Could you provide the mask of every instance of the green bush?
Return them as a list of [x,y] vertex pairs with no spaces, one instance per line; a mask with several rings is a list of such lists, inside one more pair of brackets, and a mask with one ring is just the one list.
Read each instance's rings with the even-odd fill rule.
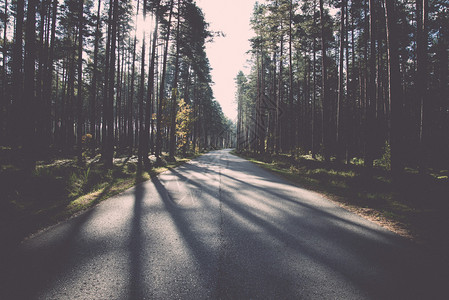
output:
[[388,170],[391,170],[391,148],[389,143],[387,142],[385,142],[385,144],[383,148],[383,154],[381,158],[378,161],[380,165],[381,166]]

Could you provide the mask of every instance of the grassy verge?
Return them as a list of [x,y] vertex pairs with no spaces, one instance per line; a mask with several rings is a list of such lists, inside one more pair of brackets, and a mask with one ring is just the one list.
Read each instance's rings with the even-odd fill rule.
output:
[[82,165],[77,164],[75,158],[67,159],[56,159],[44,162],[38,162],[35,174],[28,174],[9,165],[4,164],[0,172],[0,239],[13,246],[27,236],[41,229],[80,213],[96,205],[102,201],[154,176],[169,169],[180,165],[197,156],[198,154],[184,158],[177,157],[175,161],[168,161],[164,167],[153,167],[144,171],[138,170],[137,158],[133,156],[129,157],[119,157],[114,159],[114,165],[112,169],[106,169],[97,157],[87,161]]
[[363,166],[354,164],[346,165],[333,162],[329,163],[306,156],[294,157],[287,155],[257,155],[247,152],[237,154],[264,168],[276,173],[301,186],[324,194],[332,201],[401,235],[427,245],[443,250],[449,250],[449,190],[448,170],[431,170],[430,174],[420,175],[414,170],[407,170],[400,182],[393,182],[389,172],[379,166],[368,171]]

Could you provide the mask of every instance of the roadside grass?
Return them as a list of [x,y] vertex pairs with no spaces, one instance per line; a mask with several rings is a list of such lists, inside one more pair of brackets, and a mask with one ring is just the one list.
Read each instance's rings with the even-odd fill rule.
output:
[[175,161],[164,160],[164,166],[153,166],[146,170],[139,169],[136,156],[115,157],[113,168],[108,170],[100,161],[100,156],[85,161],[82,165],[77,164],[76,158],[56,159],[38,162],[35,173],[30,174],[18,169],[12,164],[2,164],[0,171],[0,237],[8,246],[16,244],[29,235],[41,229],[71,217],[93,207],[102,201],[122,192],[167,170],[185,163],[201,154],[191,154],[183,158],[177,156]]
[[324,194],[331,200],[343,207],[377,223],[405,237],[441,250],[449,251],[449,187],[448,170],[432,170],[426,175],[420,175],[415,169],[407,169],[403,177],[399,182],[393,181],[390,174],[380,162],[376,161],[376,166],[368,171],[357,159],[349,165],[341,164],[334,162],[327,163],[320,159],[313,159],[309,156],[273,155],[266,154],[262,155],[249,152],[234,153],[260,166],[284,177],[302,187]]

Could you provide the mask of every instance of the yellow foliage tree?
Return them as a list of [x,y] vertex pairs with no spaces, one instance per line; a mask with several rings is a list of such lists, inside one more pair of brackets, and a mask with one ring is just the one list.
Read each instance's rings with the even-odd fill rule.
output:
[[184,154],[187,149],[189,139],[188,139],[191,132],[191,128],[193,123],[193,110],[190,104],[186,103],[184,99],[181,99],[178,104],[178,109],[176,119],[176,123],[177,147],[179,151],[181,148]]

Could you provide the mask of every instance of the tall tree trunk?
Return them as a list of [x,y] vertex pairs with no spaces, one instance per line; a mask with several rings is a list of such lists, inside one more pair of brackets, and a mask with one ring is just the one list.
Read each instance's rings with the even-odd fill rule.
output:
[[110,154],[108,153],[109,149],[108,140],[108,129],[109,107],[108,109],[109,101],[109,78],[110,60],[111,44],[112,30],[113,14],[114,0],[109,0],[108,17],[108,22],[106,46],[105,57],[104,83],[103,100],[103,107],[102,130],[102,159],[106,167],[112,166]]
[[26,33],[25,42],[24,78],[24,85],[27,89],[24,89],[24,100],[23,113],[21,122],[23,123],[23,135],[24,139],[23,144],[23,154],[25,166],[26,169],[31,171],[35,169],[36,158],[35,145],[35,110],[36,106],[35,91],[36,86],[35,79],[36,41],[36,12],[37,0],[29,0],[27,8]]
[[23,105],[23,79],[23,31],[24,9],[24,0],[17,0],[16,5],[16,9],[15,31],[13,48],[12,59],[12,91],[13,111],[11,115],[10,126],[11,135],[14,147],[17,149],[22,142],[23,136],[23,131],[21,119],[21,112]]
[[108,28],[108,39],[106,53],[106,61],[104,107],[104,113],[103,126],[105,127],[103,131],[104,146],[103,155],[103,159],[106,168],[112,168],[113,164],[114,144],[113,110],[114,98],[115,71],[116,49],[116,35],[118,16],[118,0],[110,0],[109,20],[110,20]]
[[339,62],[339,70],[337,109],[337,128],[336,132],[337,152],[337,161],[341,161],[343,154],[343,146],[344,140],[343,136],[344,132],[343,130],[344,126],[343,122],[344,118],[343,113],[345,104],[344,73],[344,66],[345,32],[345,20],[346,0],[343,0],[341,4],[340,29],[340,39]]
[[52,140],[52,136],[54,136],[54,132],[52,132],[52,107],[51,105],[52,93],[54,66],[54,58],[56,39],[56,28],[58,5],[58,0],[53,0],[51,8],[51,19],[50,40],[48,46],[48,54],[47,59],[45,63],[45,75],[43,91],[43,103],[42,103],[45,107],[43,116],[42,125],[44,131],[43,133],[44,137],[42,143],[47,143],[45,144],[50,145]]
[[179,39],[180,33],[180,20],[181,16],[180,12],[181,8],[180,5],[180,0],[178,0],[177,26],[176,39],[176,52],[175,63],[174,78],[172,90],[171,101],[171,108],[170,137],[169,156],[170,160],[175,161],[176,139],[176,118],[178,102],[177,100],[178,94],[178,83],[179,63],[179,59],[180,43]]
[[159,9],[157,5],[156,10],[155,27],[153,33],[153,37],[152,41],[150,63],[149,68],[147,101],[146,110],[146,127],[150,130],[147,130],[147,134],[148,142],[146,145],[149,147],[145,150],[147,154],[153,153],[153,140],[154,136],[153,119],[154,104],[155,86],[155,66],[158,36],[159,19],[157,17]]
[[[271,86],[270,91],[270,99],[271,97],[270,106],[270,111],[269,116],[270,114],[269,131],[270,131],[269,138],[269,145],[270,153],[277,151],[277,136],[276,138],[277,130],[278,115],[277,96],[276,92],[277,88],[276,81],[277,83],[277,74],[276,55],[277,55],[276,51],[273,51],[272,56],[271,62],[272,62],[270,69],[271,76],[270,77]],[[273,47],[274,50],[274,44]]]
[[[76,50],[71,51],[68,66],[68,74],[67,97],[67,101],[65,109],[65,116],[66,124],[65,129],[64,152],[72,154],[74,143],[74,137],[75,139],[74,130],[74,112],[76,111],[75,102],[75,92],[76,58]],[[72,37],[72,41],[76,41],[76,37]],[[76,49],[76,45],[72,45],[74,49]]]
[[[294,119],[293,108],[293,66],[292,57],[293,51],[292,47],[293,41],[293,0],[289,0],[289,31],[288,29],[289,34],[289,84],[290,88],[289,93],[288,106],[287,135],[287,142],[286,140],[287,149],[285,150],[293,152],[295,145],[294,141],[295,141]],[[298,96],[298,103],[300,102],[300,98]]]
[[327,50],[326,45],[325,34],[324,13],[323,0],[319,0],[320,12],[320,23],[321,35],[322,57],[322,90],[321,94],[323,110],[323,127],[322,132],[323,148],[323,152],[326,162],[330,162],[330,119],[328,98],[327,75]]
[[[137,26],[134,32],[134,37],[132,55],[131,71],[130,86],[130,93],[127,105],[128,123],[127,129],[129,153],[131,155],[133,151],[135,136],[133,128],[134,128],[134,112],[133,114],[134,108],[134,100],[135,78],[135,70],[136,56],[137,34]],[[137,7],[135,19],[137,24],[140,1],[138,0],[137,3]]]
[[[145,85],[145,67],[146,35],[144,27],[142,34],[141,64],[140,81],[138,103],[138,107],[139,121],[138,119],[139,127],[139,134],[138,157],[138,162],[140,166],[143,161],[144,151],[147,147],[146,148],[145,134],[144,107]],[[143,2],[143,19],[145,24],[146,16],[146,9],[147,1],[145,0]]]
[[261,92],[261,73],[260,50],[257,50],[256,59],[256,75],[257,73],[256,86],[255,104],[254,113],[254,118],[253,123],[254,121],[253,130],[254,134],[253,145],[253,150],[254,154],[259,152],[260,140],[259,132],[260,134],[259,126],[261,126],[260,120],[259,118],[260,114]]
[[[282,148],[282,122],[281,118],[283,114],[282,108],[283,86],[282,73],[283,75],[283,52],[284,44],[283,46],[284,39],[281,33],[280,47],[279,70],[278,83],[277,81],[278,87],[278,96],[276,100],[276,122],[275,145],[276,153],[280,153],[283,149]],[[280,32],[284,31],[283,30],[281,22],[281,27]]]
[[386,18],[387,38],[387,49],[389,77],[389,96],[391,109],[390,124],[390,136],[391,158],[391,169],[392,175],[396,178],[403,172],[402,151],[402,108],[402,92],[401,79],[399,65],[398,40],[397,25],[398,20],[394,2],[389,0],[384,0]]
[[83,18],[84,0],[79,1],[78,14],[79,21],[78,27],[79,25],[78,32],[78,71],[77,69],[78,77],[78,82],[77,93],[78,91],[77,100],[77,155],[79,164],[82,160],[82,137],[83,117],[82,113],[83,105],[83,95],[82,91],[83,89],[82,70],[83,56],[83,29],[84,25]]
[[108,125],[108,137],[107,135],[108,142],[108,146],[107,148],[108,152],[108,156],[107,165],[111,168],[113,164],[114,144],[115,137],[114,135],[113,116],[114,100],[115,96],[114,92],[115,88],[115,67],[116,59],[117,37],[118,10],[118,0],[114,0],[113,17],[112,25],[111,46],[111,57],[110,61],[109,76],[108,109],[108,117],[107,121]]
[[438,90],[440,106],[440,118],[439,120],[441,125],[440,134],[440,140],[441,158],[445,163],[447,168],[449,165],[449,158],[447,157],[447,153],[449,149],[449,141],[446,137],[449,131],[449,100],[448,77],[449,69],[448,46],[448,42],[440,32],[440,36],[438,40],[438,54],[437,52],[439,70],[438,75],[439,79]]
[[41,154],[45,153],[44,148],[49,146],[49,140],[46,140],[47,135],[46,134],[47,131],[45,127],[46,125],[45,119],[47,108],[47,102],[44,98],[43,90],[45,85],[43,81],[45,73],[44,68],[45,68],[48,55],[48,41],[45,34],[46,28],[47,13],[49,6],[49,0],[42,0],[40,4],[40,19],[39,28],[37,30],[39,34],[38,41],[40,42],[36,45],[37,57],[37,65],[35,85],[36,95],[36,107],[37,111],[35,112],[36,118],[36,141],[37,143],[36,148],[37,152]]
[[125,58],[126,53],[125,48],[125,38],[124,34],[121,34],[122,30],[121,28],[118,32],[119,32],[118,42],[117,43],[119,47],[119,57],[118,61],[116,81],[117,89],[117,113],[116,111],[117,119],[117,125],[118,143],[121,149],[124,145],[124,139],[125,135],[124,130],[124,107],[123,109],[125,97],[123,91],[125,86],[124,81],[125,83],[125,76],[124,74],[125,70],[126,56]]
[[157,115],[156,136],[156,149],[155,153],[158,160],[159,160],[162,153],[162,117],[163,101],[165,94],[165,79],[167,63],[167,57],[169,49],[168,49],[171,30],[171,23],[173,11],[173,4],[174,0],[171,0],[170,5],[169,19],[167,26],[167,35],[165,41],[164,53],[162,67],[162,71],[160,83],[159,102]]
[[429,154],[427,150],[429,141],[429,129],[430,125],[428,119],[429,110],[428,109],[428,102],[425,98],[427,95],[427,45],[428,41],[427,24],[428,4],[428,0],[416,0],[416,10],[417,32],[416,43],[417,41],[417,65],[416,86],[417,94],[419,99],[420,107],[419,141],[420,155],[418,158],[420,173],[424,172],[427,158]]
[[265,78],[264,74],[265,66],[264,62],[265,56],[262,48],[260,51],[261,53],[260,79],[260,88],[258,100],[258,110],[257,114],[258,124],[257,130],[258,142],[258,149],[259,153],[265,152],[265,141],[266,123],[264,118],[265,112],[264,106],[266,108],[265,101]]
[[[312,108],[312,130],[311,137],[312,135],[311,144],[312,158],[315,159],[316,157],[316,102],[317,78],[316,73],[316,57],[317,47],[316,42],[317,44],[315,33],[313,36],[313,45],[312,43],[313,49],[313,85]],[[316,0],[314,0],[313,5],[313,23],[315,29],[316,27],[317,22],[316,11]]]
[[374,112],[376,105],[376,46],[375,9],[374,5],[374,0],[369,0],[369,34],[370,46],[369,65],[369,69],[368,96],[366,102],[365,139],[365,154],[364,163],[365,167],[371,168],[373,166],[374,156],[373,151],[374,146],[375,114]]
[[90,126],[89,130],[92,135],[91,145],[91,152],[93,157],[95,155],[96,143],[98,137],[96,135],[96,126],[97,122],[96,115],[97,89],[98,67],[98,59],[99,45],[101,34],[100,27],[101,29],[101,16],[100,18],[101,4],[102,0],[98,0],[97,14],[96,19],[95,37],[94,42],[94,52],[93,69],[90,98]]
[[6,60],[7,52],[7,47],[6,49],[7,41],[8,17],[8,0],[5,0],[5,4],[3,24],[4,24],[3,40],[2,51],[3,49],[2,66],[2,84],[1,82],[2,89],[0,92],[1,101],[0,99],[0,136],[1,140],[6,142],[7,134],[6,135],[7,129],[7,114],[8,110],[7,87],[8,83],[7,76]]
[[[348,3],[346,0],[346,28],[345,32],[346,46],[345,52],[346,50],[346,98],[345,105],[343,110],[345,123],[343,129],[345,137],[344,146],[344,153],[347,166],[350,164],[350,154],[349,150],[350,140],[350,131],[351,131],[349,122],[350,116],[350,103],[352,95],[352,89],[351,85],[353,84],[350,79],[350,75],[356,67],[353,64],[350,70],[349,42],[349,34],[350,24],[349,19],[350,15]],[[354,56],[354,53],[351,54]]]

